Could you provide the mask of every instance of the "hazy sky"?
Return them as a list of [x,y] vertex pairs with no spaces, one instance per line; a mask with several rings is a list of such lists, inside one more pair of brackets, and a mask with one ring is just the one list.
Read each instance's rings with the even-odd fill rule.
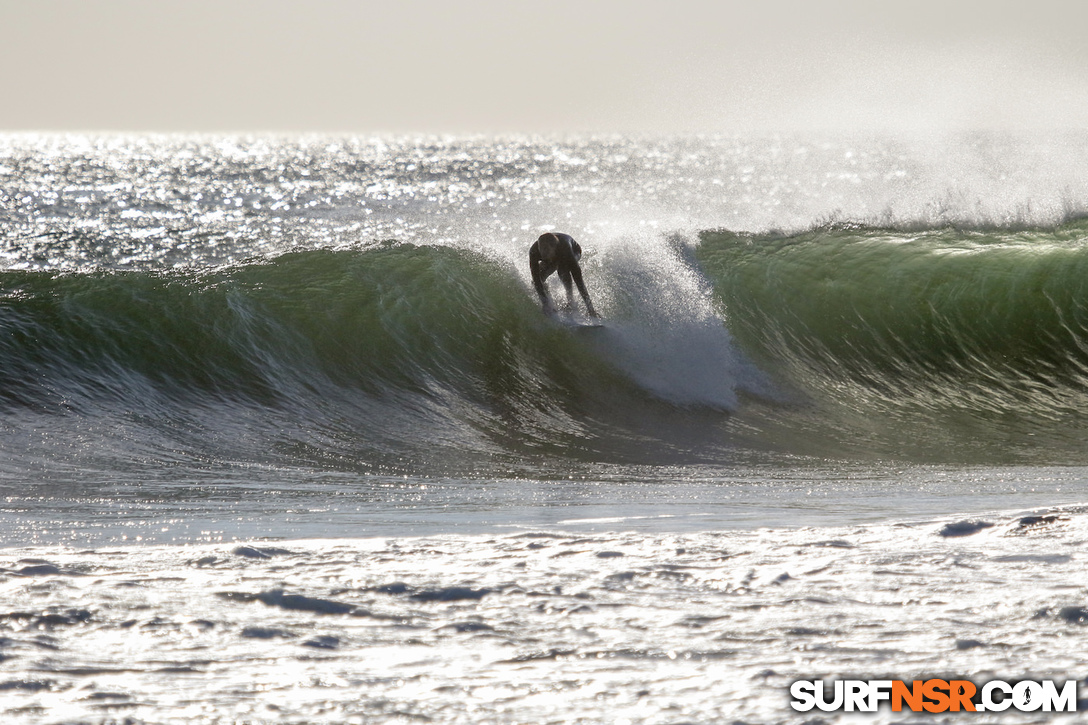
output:
[[0,130],[324,131],[525,132],[746,132],[758,130],[1002,127],[1084,127],[1088,119],[1088,2],[973,0],[775,0],[730,1],[512,0],[305,0],[0,0]]

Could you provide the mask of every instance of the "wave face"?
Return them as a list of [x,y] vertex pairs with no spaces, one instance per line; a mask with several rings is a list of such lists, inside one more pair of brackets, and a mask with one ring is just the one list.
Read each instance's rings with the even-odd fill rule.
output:
[[[0,401],[10,428],[82,430],[68,445],[68,455],[79,460],[140,450],[178,460],[254,460],[393,469],[477,464],[495,457],[507,461],[538,455],[591,460],[639,455],[647,439],[669,448],[692,423],[685,422],[672,431],[656,429],[663,419],[685,419],[691,391],[690,371],[638,384],[660,360],[660,351],[639,358],[640,337],[615,329],[574,331],[544,317],[519,276],[503,260],[449,247],[387,243],[350,251],[314,250],[211,271],[76,273],[8,270],[0,275],[0,364],[7,373],[0,385]],[[713,418],[735,400],[731,387],[721,387],[714,378],[710,390],[722,389],[722,399],[710,399]],[[6,443],[34,445],[22,436],[5,436]],[[722,339],[720,323],[706,334]]]
[[856,227],[818,229],[790,236],[704,232],[698,254],[726,307],[730,328],[746,350],[825,415],[847,421],[866,440],[874,429],[889,431],[885,450],[909,450],[912,435],[926,448],[1006,446],[1025,455],[1057,449],[1071,455],[1083,445],[1088,414],[1088,222],[1075,220],[1053,229],[938,229],[901,231]]
[[610,324],[601,330],[572,330],[543,316],[517,270],[501,257],[449,247],[386,243],[355,250],[311,250],[209,271],[63,272],[12,270],[0,273],[0,364],[6,372],[0,396],[10,434],[4,437],[10,452],[49,458],[61,437],[71,461],[165,459],[186,463],[228,460],[393,471],[457,470],[484,465],[510,471],[527,462],[725,460],[756,451],[806,455],[944,460],[1078,460],[1088,422],[1088,312],[1084,304],[1088,271],[1088,222],[1073,222],[1051,231],[823,229],[787,237],[705,232],[696,247],[661,247],[650,264],[635,249],[600,258],[597,285]]

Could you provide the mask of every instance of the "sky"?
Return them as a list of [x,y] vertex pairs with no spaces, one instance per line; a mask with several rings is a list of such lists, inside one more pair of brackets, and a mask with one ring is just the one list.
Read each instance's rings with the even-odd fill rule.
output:
[[808,130],[891,130],[1083,128],[1088,118],[1088,3],[1052,0],[808,0],[708,1],[590,0],[304,0],[0,0],[0,68],[0,131],[39,131],[547,133],[551,132],[651,134],[784,132]]

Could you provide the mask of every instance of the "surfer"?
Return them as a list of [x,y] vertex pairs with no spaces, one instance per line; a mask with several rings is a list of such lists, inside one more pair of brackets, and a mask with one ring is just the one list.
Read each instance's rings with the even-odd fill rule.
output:
[[557,272],[566,290],[568,308],[574,305],[572,283],[576,284],[590,316],[594,318],[598,317],[585,286],[579,264],[582,250],[579,244],[570,235],[562,233],[545,233],[530,247],[529,255],[531,272],[534,286],[541,300],[545,313],[554,314],[556,310],[544,282],[553,272]]

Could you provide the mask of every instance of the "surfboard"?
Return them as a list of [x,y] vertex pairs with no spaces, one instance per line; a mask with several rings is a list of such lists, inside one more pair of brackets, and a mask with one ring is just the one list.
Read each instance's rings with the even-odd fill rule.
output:
[[572,329],[592,329],[601,328],[605,326],[604,322],[598,319],[585,320],[577,318],[567,317],[558,317],[557,320],[561,324]]

